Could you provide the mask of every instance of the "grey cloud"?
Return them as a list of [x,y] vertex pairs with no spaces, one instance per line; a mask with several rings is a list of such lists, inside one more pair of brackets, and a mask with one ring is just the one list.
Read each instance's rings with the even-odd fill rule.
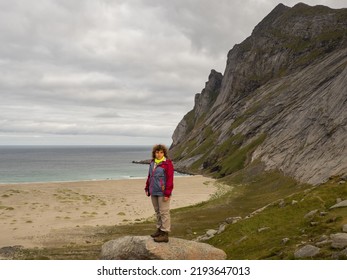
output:
[[[170,1],[148,0],[119,1],[105,0],[64,0],[10,1],[0,0],[0,109],[0,130],[5,136],[0,137],[0,144],[7,144],[6,135],[39,134],[53,144],[51,135],[82,135],[143,136],[155,138],[164,135],[169,141],[175,127],[185,113],[193,107],[194,94],[201,91],[212,68],[223,73],[228,50],[248,36],[256,24],[280,2],[272,0],[245,0],[227,1],[193,0],[189,1],[177,0]],[[321,1],[307,0],[312,5],[320,3],[334,7],[344,6],[346,1]],[[285,5],[292,6],[297,1],[282,1]]]
[[122,123],[97,123],[97,126],[93,126],[88,122],[79,123],[81,122],[58,123],[43,121],[39,122],[33,121],[27,121],[23,120],[9,123],[6,121],[0,121],[0,133],[30,133],[34,131],[39,134],[75,135],[114,135],[136,137],[149,137],[153,135],[160,135],[166,137],[170,137],[171,131],[171,127],[156,124],[150,125],[142,125],[138,123],[132,123],[131,125]]
[[111,112],[106,112],[99,114],[95,115],[95,118],[104,118],[108,119],[121,118],[121,115],[120,114],[116,112],[113,112],[109,111]]

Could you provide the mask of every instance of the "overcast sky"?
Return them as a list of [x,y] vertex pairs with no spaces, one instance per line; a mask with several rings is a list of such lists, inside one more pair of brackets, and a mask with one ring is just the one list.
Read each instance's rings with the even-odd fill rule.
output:
[[[158,143],[171,144],[171,136],[179,121],[193,107],[194,95],[202,90],[212,68],[224,73],[227,53],[235,44],[241,42],[250,35],[254,27],[280,2],[291,7],[299,1],[245,0],[172,0],[168,1],[150,0],[21,0],[0,0],[0,145],[75,145],[79,144],[106,145],[128,144],[147,145]],[[345,0],[317,1],[304,1],[311,5],[323,4],[335,8],[346,7]]]

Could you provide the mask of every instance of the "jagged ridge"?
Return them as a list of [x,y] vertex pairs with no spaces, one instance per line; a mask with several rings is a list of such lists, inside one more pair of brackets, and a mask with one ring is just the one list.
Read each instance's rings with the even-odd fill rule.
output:
[[201,94],[196,95],[194,108],[186,114],[175,130],[170,151],[178,169],[191,172],[212,174],[219,178],[230,174],[257,160],[263,161],[267,169],[278,169],[301,181],[316,184],[326,181],[330,176],[347,174],[347,149],[346,145],[347,115],[346,105],[347,101],[347,34],[347,9],[334,10],[323,6],[310,7],[302,2],[290,8],[280,4],[254,28],[252,35],[240,44],[235,45],[228,53],[227,65],[223,75],[213,69]]

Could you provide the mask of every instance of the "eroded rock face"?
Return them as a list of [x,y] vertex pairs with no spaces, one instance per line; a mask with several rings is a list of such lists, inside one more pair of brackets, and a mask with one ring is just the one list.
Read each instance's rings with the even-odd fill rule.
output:
[[[260,159],[268,170],[278,169],[300,181],[315,184],[323,183],[332,175],[346,176],[347,172],[347,146],[345,141],[347,134],[347,60],[346,9],[336,10],[321,6],[313,7],[303,4],[294,5],[293,9],[280,4],[260,23],[255,28],[251,36],[241,43],[234,46],[228,53],[227,64],[223,76],[215,73],[210,75],[210,79],[202,93],[196,97],[194,109],[185,116],[173,134],[173,143],[170,149],[173,159],[179,163],[179,167],[186,170],[193,169],[224,176],[234,172],[223,168],[229,163],[226,159],[261,137],[265,137],[247,156],[249,162]],[[208,92],[215,92],[212,99]]]
[[106,260],[201,260],[219,260],[226,259],[226,255],[225,252],[208,244],[202,243],[176,238],[170,238],[168,243],[155,243],[151,237],[143,236],[127,236],[106,242],[102,247],[100,258]]
[[178,125],[175,130],[172,137],[173,141],[172,146],[175,146],[184,141],[186,136],[190,132],[194,125],[214,104],[217,98],[220,91],[223,75],[213,69],[212,69],[204,88],[201,93],[197,93],[195,96],[195,104],[194,109],[185,116]]

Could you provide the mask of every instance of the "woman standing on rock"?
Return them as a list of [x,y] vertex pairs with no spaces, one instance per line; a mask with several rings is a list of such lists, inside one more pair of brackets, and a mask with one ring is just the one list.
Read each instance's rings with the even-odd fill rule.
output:
[[173,188],[174,167],[172,161],[168,159],[168,154],[167,149],[164,145],[160,144],[154,146],[152,150],[152,160],[150,164],[148,176],[146,183],[145,191],[147,196],[151,196],[152,203],[156,214],[157,222],[157,231],[150,236],[157,242],[168,242],[169,238],[168,236],[171,228],[170,217],[170,199]]

